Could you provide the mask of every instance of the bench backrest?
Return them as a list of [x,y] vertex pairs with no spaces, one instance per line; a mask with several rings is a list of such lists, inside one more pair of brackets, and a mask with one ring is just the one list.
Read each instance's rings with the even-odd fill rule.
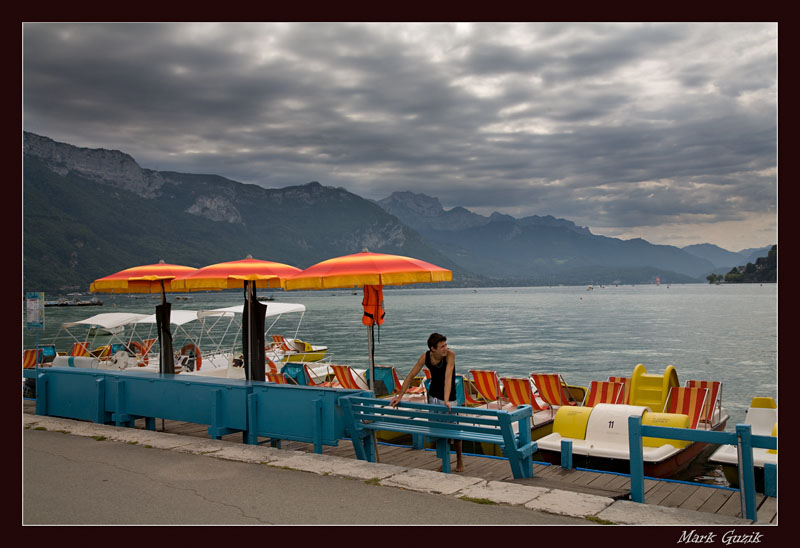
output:
[[522,406],[512,412],[494,409],[458,407],[453,407],[451,413],[446,413],[446,406],[408,402],[402,402],[396,407],[392,407],[386,399],[356,397],[348,397],[348,402],[355,421],[368,421],[361,426],[374,429],[394,429],[401,432],[405,428],[418,429],[427,427],[431,429],[452,431],[454,438],[458,435],[459,431],[471,434],[502,435],[501,429],[507,424],[509,428],[512,422],[530,418],[532,414],[531,406]]

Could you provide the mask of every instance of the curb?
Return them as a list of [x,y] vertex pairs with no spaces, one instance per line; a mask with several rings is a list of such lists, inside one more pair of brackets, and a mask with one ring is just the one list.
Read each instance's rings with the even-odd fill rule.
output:
[[707,513],[617,500],[596,495],[482,479],[465,476],[343,458],[221,440],[191,438],[177,434],[114,426],[46,416],[23,414],[23,427],[29,429],[42,429],[86,437],[98,437],[117,442],[139,444],[148,447],[252,464],[262,464],[325,475],[331,475],[373,482],[378,485],[459,498],[478,499],[496,504],[520,506],[536,511],[616,524],[645,525],[667,524],[684,525],[751,524],[750,520]]

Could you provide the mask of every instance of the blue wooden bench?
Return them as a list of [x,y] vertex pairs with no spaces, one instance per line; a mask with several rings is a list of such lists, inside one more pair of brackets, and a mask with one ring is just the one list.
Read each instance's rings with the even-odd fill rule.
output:
[[[501,446],[504,456],[509,460],[514,478],[533,478],[533,465],[532,456],[537,450],[537,444],[531,440],[531,424],[532,410],[530,406],[524,405],[511,412],[502,410],[455,407],[448,414],[446,406],[419,403],[401,402],[395,409],[389,405],[389,400],[356,396],[348,396],[340,399],[346,422],[358,459],[375,463],[376,457],[375,441],[371,431],[385,430],[427,437],[435,441],[437,456],[443,460],[442,472],[450,473],[450,461],[449,440],[456,440],[492,443]],[[514,431],[514,422],[518,427],[518,435]]]

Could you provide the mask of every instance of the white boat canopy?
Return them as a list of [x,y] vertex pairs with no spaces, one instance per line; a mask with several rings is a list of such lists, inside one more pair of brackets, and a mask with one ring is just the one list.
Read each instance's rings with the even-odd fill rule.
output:
[[[304,313],[306,310],[306,306],[302,304],[293,303],[271,302],[267,306],[266,317],[277,316],[287,313]],[[199,315],[217,315],[221,313],[228,313],[230,312],[242,314],[244,305],[242,304],[206,311],[201,311]]]
[[132,313],[117,312],[113,313],[101,313],[86,319],[73,322],[66,322],[62,324],[63,329],[76,326],[99,327],[106,329],[111,329],[130,324],[147,317],[147,314]]
[[[189,310],[172,310],[170,314],[170,323],[176,325],[182,325],[209,316],[232,317],[236,314],[241,314],[243,310],[244,305],[240,304],[216,309],[195,311]],[[270,303],[267,308],[266,317],[277,316],[286,313],[304,313],[306,309],[305,305],[289,303]],[[138,324],[156,324],[156,314],[151,314],[134,321]]]

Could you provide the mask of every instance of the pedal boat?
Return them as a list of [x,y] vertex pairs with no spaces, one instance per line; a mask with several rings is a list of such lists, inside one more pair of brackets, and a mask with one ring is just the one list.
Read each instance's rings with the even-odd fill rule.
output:
[[[638,364],[629,380],[628,403],[599,403],[591,407],[585,405],[563,406],[556,411],[552,433],[537,440],[541,458],[552,464],[561,464],[561,440],[570,440],[572,444],[573,466],[590,469],[629,473],[630,467],[628,420],[629,416],[641,416],[643,425],[706,429],[718,431],[724,430],[728,417],[721,405],[721,383],[717,383],[713,398],[709,397],[709,390],[703,388],[685,393],[679,383],[674,366],[668,366],[662,375],[648,374],[643,364]],[[673,477],[692,463],[708,445],[706,443],[643,437],[644,474],[649,477],[666,478]],[[669,412],[686,393],[702,394],[703,400],[691,403],[690,413]],[[688,386],[699,381],[687,381]]]
[[[777,424],[778,418],[777,405],[772,397],[753,397],[744,422],[751,425],[751,431],[752,435],[777,436]],[[721,445],[709,458],[710,463],[720,465],[727,480],[732,487],[739,487],[738,462],[738,447],[733,445]],[[755,476],[756,490],[760,492],[764,491],[764,467],[767,462],[777,464],[777,450],[758,448],[753,448],[753,459]]]

